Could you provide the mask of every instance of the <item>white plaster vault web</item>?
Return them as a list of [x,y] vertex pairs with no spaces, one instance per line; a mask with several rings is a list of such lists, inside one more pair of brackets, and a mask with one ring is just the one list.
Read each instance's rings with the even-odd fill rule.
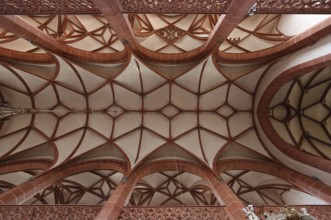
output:
[[[184,154],[186,158],[198,160],[212,167],[218,152],[225,146],[235,143],[266,155],[256,135],[251,115],[252,107],[252,94],[258,77],[262,72],[260,67],[249,74],[243,71],[232,74],[234,67],[218,65],[219,71],[210,57],[195,66],[180,68],[170,78],[166,71],[162,72],[155,68],[150,68],[133,56],[123,71],[119,71],[118,65],[89,65],[71,62],[56,56],[56,64],[28,65],[24,67],[2,65],[1,69],[2,89],[5,99],[15,106],[53,111],[18,116],[5,123],[1,131],[1,152],[3,156],[25,155],[19,153],[42,149],[41,157],[53,158],[55,166],[85,157],[88,152],[93,159],[111,157],[128,161],[132,168],[150,156],[156,159],[167,157],[180,157]],[[106,146],[112,151],[99,155],[97,152]],[[47,70],[48,75],[40,76],[38,72]],[[230,81],[226,75],[237,75]],[[95,67],[104,70],[95,73]],[[173,149],[167,152],[162,149]]]

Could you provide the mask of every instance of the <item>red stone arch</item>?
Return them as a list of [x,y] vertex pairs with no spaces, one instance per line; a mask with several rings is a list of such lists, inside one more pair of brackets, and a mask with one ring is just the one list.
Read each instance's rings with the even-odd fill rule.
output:
[[[1,25],[4,29],[13,33],[38,45],[42,48],[53,52],[58,55],[77,60],[85,61],[90,62],[101,63],[122,62],[126,60],[128,56],[128,50],[125,49],[121,51],[114,53],[95,53],[74,48],[74,47],[67,46],[58,42],[54,39],[50,37],[39,29],[26,22],[22,19],[15,15],[7,15],[1,17]],[[43,59],[45,60],[51,57],[47,54],[41,54],[43,55],[20,52],[10,51],[9,56],[5,54],[5,50],[0,50],[0,57],[4,57],[7,59],[11,59],[12,56],[15,59],[29,61],[33,61]]]
[[13,172],[27,170],[32,170],[36,169],[45,170],[51,166],[51,162],[49,161],[44,160],[34,161],[30,161],[26,160],[28,161],[19,161],[6,164],[0,166],[0,175]]
[[121,173],[126,174],[127,170],[126,164],[122,162],[113,161],[109,160],[102,160],[98,161],[94,161],[78,163],[61,167],[51,171],[52,172],[47,172],[38,177],[33,180],[24,183],[9,190],[5,192],[0,195],[0,205],[15,205],[20,204],[25,201],[38,192],[46,188],[54,183],[59,180],[72,175],[92,170],[101,170],[110,169]]
[[219,181],[216,177],[216,175],[207,168],[201,165],[192,163],[186,161],[178,160],[169,160],[165,161],[158,161],[147,164],[139,167],[131,173],[128,177],[128,181],[124,184],[120,184],[100,212],[96,219],[117,219],[120,214],[122,208],[128,201],[135,186],[139,179],[150,174],[162,171],[169,171],[178,170],[187,172],[198,176],[206,180],[215,196],[221,204],[225,204],[228,214],[233,217],[233,220],[241,220],[245,219],[242,209],[244,205],[228,186],[228,185]]

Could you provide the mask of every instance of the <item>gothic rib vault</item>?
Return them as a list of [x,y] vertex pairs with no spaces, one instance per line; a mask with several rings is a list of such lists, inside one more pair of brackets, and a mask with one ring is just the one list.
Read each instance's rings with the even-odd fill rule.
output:
[[[330,35],[331,19],[327,13],[323,15],[265,14],[246,15],[252,4],[235,5],[237,1],[226,1],[227,13],[223,14],[184,14],[159,13],[155,14],[134,13],[122,14],[119,10],[125,7],[115,0],[112,9],[105,1],[94,0],[94,6],[104,14],[85,14],[47,15],[34,13],[30,15],[0,15],[0,101],[11,106],[29,109],[28,113],[16,115],[0,122],[0,166],[6,167],[0,176],[0,200],[15,187],[43,176],[79,164],[94,164],[90,169],[58,179],[46,188],[14,203],[27,204],[104,204],[118,184],[150,164],[161,162],[179,163],[184,162],[204,169],[216,178],[227,183],[243,202],[258,205],[313,204],[329,204],[331,200],[330,179],[331,133],[331,94],[330,62],[331,54]],[[215,196],[208,181],[199,176],[184,170],[163,170],[139,178],[128,204],[132,206],[157,205],[224,205]],[[114,164],[96,170],[92,168],[96,164],[109,163]],[[261,5],[269,5],[264,1],[257,1]],[[231,13],[235,14],[237,18],[231,18]]]

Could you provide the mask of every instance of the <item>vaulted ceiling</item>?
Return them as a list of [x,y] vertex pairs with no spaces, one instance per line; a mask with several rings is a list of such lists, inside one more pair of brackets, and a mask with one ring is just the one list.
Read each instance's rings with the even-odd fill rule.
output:
[[[125,174],[110,170],[90,171],[65,178],[31,198],[26,204],[87,204],[103,204],[123,176],[148,163],[165,160],[184,160],[207,168],[228,183],[244,202],[259,204],[293,204],[302,201],[307,204],[325,204],[321,200],[314,198],[286,181],[274,176],[251,171],[236,170],[218,173],[218,167],[223,161],[236,160],[255,160],[284,165],[310,176],[316,176],[330,185],[330,173],[310,165],[308,169],[297,167],[305,163],[291,157],[270,139],[263,129],[259,114],[266,114],[272,126],[284,141],[302,153],[329,160],[331,155],[330,114],[330,67],[316,67],[305,75],[294,77],[281,85],[276,94],[269,98],[270,103],[262,110],[259,104],[274,80],[289,68],[330,53],[330,37],[326,30],[330,29],[330,15],[258,14],[249,17],[246,12],[265,13],[272,5],[272,1],[257,1],[258,7],[254,10],[249,3],[241,5],[236,19],[230,17],[236,8],[235,1],[219,1],[220,12],[208,11],[195,5],[191,13],[169,13],[171,1],[161,1],[166,5],[161,13],[145,13],[131,4],[140,4],[129,1],[114,1],[115,5],[111,10],[108,3],[97,0],[93,2],[86,1],[91,7],[75,2],[85,14],[75,13],[55,15],[45,5],[43,13],[21,10],[21,15],[0,15],[0,97],[2,102],[17,108],[23,108],[27,113],[16,115],[0,122],[0,151],[1,165],[26,161],[37,161],[45,164],[42,168],[14,172],[0,175],[0,189],[4,191],[39,175],[67,165],[92,161],[112,160],[124,164],[127,170]],[[145,177],[137,184],[129,205],[164,205],[169,204],[204,205],[217,204],[207,184],[197,176],[180,171],[156,173]],[[307,13],[303,1],[286,12]],[[17,14],[14,1],[4,9],[2,13]],[[308,6],[322,13],[321,4],[330,8],[330,2]],[[117,8],[129,13],[113,12]],[[279,7],[280,13],[287,8]]]

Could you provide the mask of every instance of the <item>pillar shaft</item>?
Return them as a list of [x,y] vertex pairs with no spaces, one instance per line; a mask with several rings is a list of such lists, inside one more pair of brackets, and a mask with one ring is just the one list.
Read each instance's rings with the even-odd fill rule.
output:
[[128,182],[124,183],[120,183],[113,192],[112,192],[110,197],[101,210],[95,219],[96,220],[116,220],[120,217],[121,211],[126,202],[129,198],[130,197],[135,185],[137,178],[138,177],[135,177],[131,176],[128,181]]
[[224,205],[225,205],[228,212],[229,217],[233,219],[234,220],[244,220],[246,219],[243,211],[241,210],[245,207],[241,200],[238,197],[227,184],[223,182],[219,182],[215,177],[210,177],[211,188],[214,189],[214,194],[218,200],[219,201],[223,201]]
[[119,218],[122,209],[129,199],[134,188],[139,179],[143,177],[156,172],[174,170],[179,170],[192,173],[208,181],[213,192],[215,196],[218,200],[220,204],[225,204],[227,212],[231,220],[246,220],[245,216],[242,210],[245,206],[241,201],[226,183],[221,182],[217,180],[215,176],[210,170],[202,168],[192,164],[181,161],[177,161],[176,165],[173,161],[164,161],[162,162],[156,162],[152,164],[145,166],[140,169],[136,170],[131,174],[127,183],[123,184],[124,183],[119,184],[113,192],[108,200],[99,213],[95,220],[114,220]]

